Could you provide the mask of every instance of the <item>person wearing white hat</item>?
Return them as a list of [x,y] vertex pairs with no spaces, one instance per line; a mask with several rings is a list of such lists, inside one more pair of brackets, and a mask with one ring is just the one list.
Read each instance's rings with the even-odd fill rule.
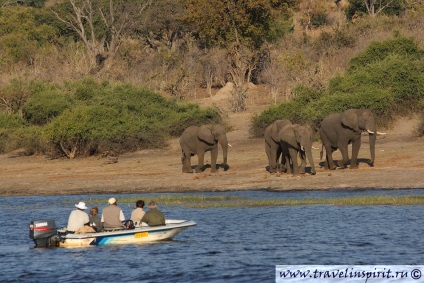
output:
[[108,201],[109,205],[105,208],[103,209],[102,214],[101,221],[105,230],[110,230],[123,228],[123,224],[122,223],[125,219],[125,217],[121,208],[117,206],[117,202],[115,198],[110,198]]
[[68,220],[67,231],[71,233],[73,233],[84,226],[84,225],[89,223],[89,217],[87,213],[86,214],[85,209],[87,209],[86,205],[84,202],[80,202],[77,204],[75,204],[76,209],[72,211],[70,215]]

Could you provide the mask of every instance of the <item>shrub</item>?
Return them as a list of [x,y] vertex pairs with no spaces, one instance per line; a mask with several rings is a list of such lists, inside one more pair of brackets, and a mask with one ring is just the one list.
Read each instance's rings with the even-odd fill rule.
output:
[[412,61],[422,58],[424,54],[423,52],[414,41],[414,40],[410,38],[400,37],[396,37],[396,38],[380,42],[373,42],[367,47],[365,51],[361,53],[354,58],[353,57],[349,63],[348,71],[351,72],[355,71],[357,69],[364,69],[367,65],[384,60],[387,57],[391,55],[397,55]]
[[0,112],[0,129],[3,128],[16,128],[25,126],[27,124],[25,120],[23,118],[16,114],[7,114],[3,112]]
[[[213,122],[220,122],[219,112],[211,109],[201,110],[198,106],[192,105],[179,104],[174,100],[167,99],[145,88],[139,88],[128,85],[119,84],[115,85],[105,84],[100,85],[92,81],[84,81],[75,92],[77,100],[76,107],[66,110],[52,121],[46,128],[50,143],[51,155],[64,154],[71,158],[80,155],[84,156],[109,151],[113,151],[119,153],[136,150],[142,148],[154,148],[166,146],[166,141],[171,135],[177,136],[189,125]],[[95,90],[93,95],[89,90],[91,89]],[[86,100],[89,95],[91,99]]]
[[72,104],[70,97],[60,90],[56,89],[48,89],[35,94],[30,97],[24,106],[24,116],[29,123],[37,125],[41,125],[45,124],[49,122],[51,118],[55,117],[62,113],[66,109],[71,108]]
[[4,148],[4,151],[7,152],[12,151],[16,149],[24,149],[24,154],[31,155],[45,152],[45,141],[42,128],[38,126],[30,126],[23,128],[17,128],[9,131],[7,138],[7,143]]

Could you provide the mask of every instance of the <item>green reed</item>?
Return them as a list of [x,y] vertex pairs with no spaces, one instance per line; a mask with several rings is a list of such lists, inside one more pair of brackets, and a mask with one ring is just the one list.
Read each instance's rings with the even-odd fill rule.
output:
[[[162,195],[151,197],[143,197],[141,194],[140,197],[134,197],[118,199],[118,203],[129,205],[133,204],[139,199],[143,199],[147,203],[153,199],[157,202],[159,206],[190,208],[225,208],[248,207],[286,206],[326,205],[351,206],[389,205],[424,205],[424,196],[412,195],[414,196],[385,196],[381,195],[375,196],[361,196],[345,197],[323,198],[286,199],[285,198],[271,199],[266,198],[260,199],[256,199],[244,197],[230,196],[211,196],[189,195]],[[90,203],[104,203],[108,200],[92,199]]]

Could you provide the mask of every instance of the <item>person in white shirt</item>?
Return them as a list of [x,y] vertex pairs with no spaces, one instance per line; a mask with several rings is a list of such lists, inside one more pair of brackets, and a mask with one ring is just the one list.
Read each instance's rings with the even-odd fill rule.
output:
[[86,205],[84,202],[80,202],[77,204],[75,204],[76,209],[72,211],[70,215],[68,220],[67,231],[73,233],[84,226],[84,225],[89,223],[89,217],[87,213],[86,214],[85,209],[87,209]]
[[132,211],[131,215],[131,219],[134,223],[135,226],[141,226],[141,220],[143,217],[145,213],[143,209],[144,208],[145,202],[142,200],[138,200],[136,203],[136,208]]

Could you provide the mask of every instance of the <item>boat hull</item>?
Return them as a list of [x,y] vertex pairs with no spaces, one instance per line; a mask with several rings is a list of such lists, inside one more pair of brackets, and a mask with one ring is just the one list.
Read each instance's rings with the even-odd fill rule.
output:
[[196,225],[196,222],[185,220],[167,220],[167,224],[162,226],[148,227],[142,227],[129,230],[122,230],[110,232],[106,232],[83,234],[68,234],[62,237],[62,241],[59,242],[59,247],[79,247],[94,246],[128,244],[140,244],[165,240],[169,240],[187,228]]

